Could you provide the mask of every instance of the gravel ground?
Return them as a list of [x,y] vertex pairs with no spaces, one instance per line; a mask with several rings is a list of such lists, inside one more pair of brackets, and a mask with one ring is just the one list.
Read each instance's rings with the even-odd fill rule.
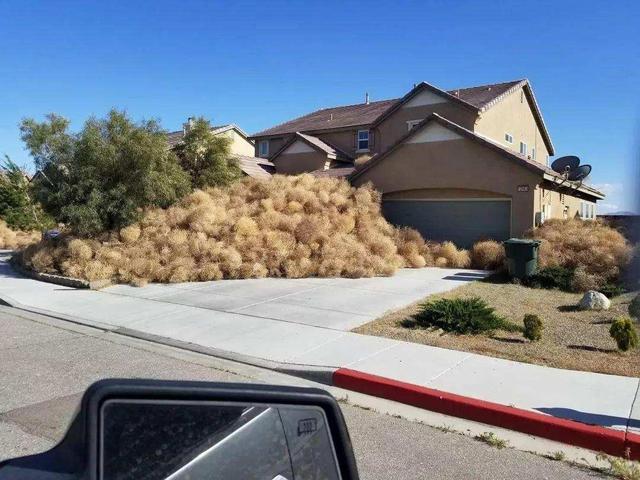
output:
[[[585,312],[574,309],[582,295],[553,290],[533,289],[508,283],[493,283],[477,281],[439,295],[430,296],[419,302],[355,329],[357,333],[380,336],[452,349],[467,351],[508,359],[554,367],[636,377],[640,376],[640,350],[621,354],[616,349],[616,344],[609,334],[610,323],[618,316],[628,314],[627,306],[637,292],[613,298],[611,310],[603,312]],[[454,335],[436,331],[403,327],[400,322],[411,320],[411,316],[417,312],[419,303],[438,298],[475,297],[482,298],[499,313],[515,323],[521,324],[525,314],[532,313],[540,317],[545,327],[542,340],[534,343],[526,342],[521,335],[497,331],[493,337],[483,335]]]

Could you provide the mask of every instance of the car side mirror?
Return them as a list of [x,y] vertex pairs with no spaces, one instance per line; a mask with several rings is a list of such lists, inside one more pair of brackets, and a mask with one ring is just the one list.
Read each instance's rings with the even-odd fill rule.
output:
[[64,439],[52,450],[36,455],[9,460],[0,464],[0,479],[119,480],[200,480],[230,479],[247,480],[358,480],[358,474],[344,418],[335,399],[324,390],[304,388],[241,384],[114,379],[97,382],[88,389]]

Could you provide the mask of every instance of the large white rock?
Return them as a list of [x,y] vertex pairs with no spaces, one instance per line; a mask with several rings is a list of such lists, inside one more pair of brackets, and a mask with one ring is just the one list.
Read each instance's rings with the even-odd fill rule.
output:
[[605,295],[601,293],[596,291],[590,290],[585,293],[581,300],[578,307],[582,310],[608,310],[610,307],[610,301]]

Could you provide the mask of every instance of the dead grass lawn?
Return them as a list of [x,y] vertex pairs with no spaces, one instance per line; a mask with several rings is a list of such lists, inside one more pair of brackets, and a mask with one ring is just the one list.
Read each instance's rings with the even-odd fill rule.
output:
[[385,337],[457,350],[468,351],[491,356],[554,367],[636,377],[640,376],[640,350],[620,354],[616,349],[616,344],[609,334],[610,323],[618,316],[627,314],[627,306],[636,293],[627,294],[613,299],[611,309],[604,312],[585,312],[574,309],[582,295],[552,290],[534,289],[507,283],[492,283],[478,281],[457,288],[444,294],[430,296],[422,301],[440,298],[471,297],[477,296],[483,299],[499,313],[514,322],[521,324],[525,314],[534,313],[540,316],[545,326],[541,342],[529,343],[519,334],[496,332],[493,337],[481,335],[462,335],[446,334],[440,331],[411,328],[413,315],[418,309],[419,302],[398,311],[389,313],[381,318],[354,330],[358,333]]

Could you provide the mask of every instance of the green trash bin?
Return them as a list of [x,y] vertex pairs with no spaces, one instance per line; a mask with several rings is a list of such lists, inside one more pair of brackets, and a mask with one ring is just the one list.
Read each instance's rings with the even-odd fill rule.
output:
[[512,238],[503,242],[505,249],[509,274],[513,277],[520,279],[533,275],[537,270],[538,250],[541,242],[536,240]]

